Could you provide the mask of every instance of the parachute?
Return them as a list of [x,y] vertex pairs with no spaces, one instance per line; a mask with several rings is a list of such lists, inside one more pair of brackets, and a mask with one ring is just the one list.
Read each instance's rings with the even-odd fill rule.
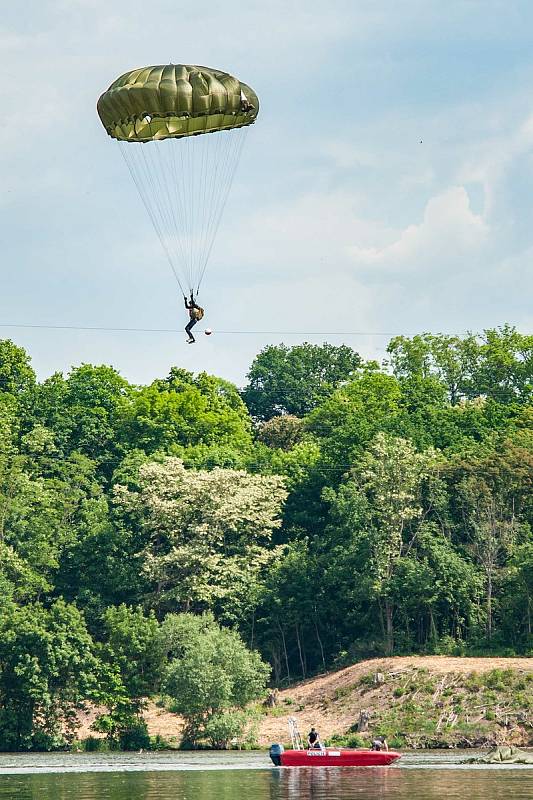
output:
[[117,140],[126,163],[183,295],[198,294],[207,267],[249,126],[255,122],[259,108],[258,97],[250,87],[224,71],[198,66],[170,64],[136,69],[121,75],[97,101],[98,114],[109,136]]

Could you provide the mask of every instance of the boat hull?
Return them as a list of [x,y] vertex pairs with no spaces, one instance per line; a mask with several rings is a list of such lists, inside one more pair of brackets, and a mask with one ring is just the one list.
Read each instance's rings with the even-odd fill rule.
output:
[[400,757],[400,754],[394,751],[376,751],[360,749],[326,748],[322,750],[315,749],[301,750],[285,750],[278,756],[282,767],[328,767],[332,766],[343,767],[388,766]]

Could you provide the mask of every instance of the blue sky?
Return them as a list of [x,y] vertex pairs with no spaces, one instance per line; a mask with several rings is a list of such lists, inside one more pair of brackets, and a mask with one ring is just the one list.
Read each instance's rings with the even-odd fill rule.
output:
[[[3,276],[0,321],[37,324],[180,329],[185,320],[173,277],[118,151],[101,126],[95,108],[97,98],[120,73],[137,66],[162,63],[196,63],[226,69],[254,87],[261,100],[261,113],[250,133],[212,256],[201,300],[215,334],[188,348],[181,334],[83,332],[0,328],[1,334],[28,348],[40,377],[82,362],[111,363],[134,383],[165,375],[172,364],[215,373],[240,383],[257,350],[270,342],[345,342],[369,357],[383,358],[387,336],[323,335],[332,331],[377,333],[460,332],[511,322],[524,332],[533,330],[533,154],[533,6],[530,2],[490,0],[382,0],[342,2],[229,0],[197,4],[163,0],[28,0],[2,8],[0,27],[4,127],[0,126],[0,238]],[[295,335],[258,335],[253,331],[296,331]]]

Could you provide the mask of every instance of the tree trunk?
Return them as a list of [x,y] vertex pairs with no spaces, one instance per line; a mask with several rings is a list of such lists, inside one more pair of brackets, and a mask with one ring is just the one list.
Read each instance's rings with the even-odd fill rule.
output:
[[437,631],[436,627],[432,608],[429,609],[430,629],[429,638],[432,643],[436,644],[438,637]]
[[273,681],[275,684],[279,684],[281,679],[281,657],[277,648],[272,645],[271,654],[271,661],[273,668]]
[[486,627],[487,635],[487,639],[491,642],[493,626],[492,621],[492,574],[489,572],[487,575],[486,602],[487,616],[487,622]]
[[389,600],[385,600],[385,612],[386,634],[385,643],[387,655],[392,655],[394,648],[394,639],[393,616],[393,606]]
[[324,651],[323,644],[320,635],[316,615],[316,608],[315,610],[314,623],[316,634],[320,649],[321,653],[321,658],[324,671],[325,672],[327,671]]
[[254,639],[255,616],[255,608],[252,612],[251,634],[250,637],[250,649],[253,649]]
[[306,671],[305,664],[303,656],[298,624],[296,624],[295,627],[297,642],[302,673],[302,677],[305,678],[306,676]]
[[291,677],[290,679],[290,674],[288,657],[284,632],[281,626],[278,621],[278,626],[282,639],[284,656],[286,665],[287,675],[288,682],[290,683]]

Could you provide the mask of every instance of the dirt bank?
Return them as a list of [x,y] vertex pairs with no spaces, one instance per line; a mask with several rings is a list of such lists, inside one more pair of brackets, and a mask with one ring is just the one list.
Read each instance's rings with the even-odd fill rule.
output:
[[461,658],[441,656],[426,657],[402,657],[369,660],[295,685],[279,693],[278,705],[264,720],[260,729],[260,744],[287,740],[287,717],[296,716],[303,731],[313,725],[318,728],[324,738],[353,731],[362,710],[369,713],[369,734],[380,731],[400,735],[405,743],[416,746],[497,742],[510,742],[523,745],[533,743],[532,717],[533,703],[533,658]]
[[[533,745],[533,658],[467,658],[431,656],[427,657],[400,657],[368,660],[349,667],[301,682],[279,692],[277,707],[267,710],[259,728],[259,744],[264,746],[276,741],[287,742],[289,716],[296,716],[303,733],[314,725],[324,738],[354,732],[362,710],[368,713],[368,730],[362,735],[367,739],[376,733],[385,733],[400,746],[425,747],[500,744]],[[180,717],[165,710],[150,701],[144,714],[151,735],[158,734],[177,745],[183,726]],[[89,729],[97,711],[93,709],[81,719],[80,738],[95,734]]]

